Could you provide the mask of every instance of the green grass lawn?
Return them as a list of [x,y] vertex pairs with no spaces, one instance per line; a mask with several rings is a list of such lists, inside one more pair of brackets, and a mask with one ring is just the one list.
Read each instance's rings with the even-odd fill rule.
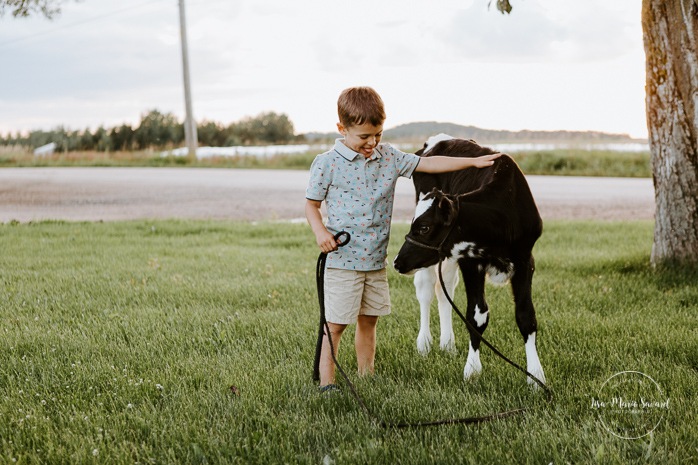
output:
[[[307,225],[188,221],[4,224],[0,229],[0,463],[126,463],[231,463],[235,464],[324,463],[620,464],[631,463],[698,463],[698,324],[698,280],[692,272],[656,271],[649,267],[652,223],[549,222],[534,251],[537,262],[533,293],[539,320],[538,351],[556,400],[549,404],[542,393],[529,390],[524,377],[482,347],[483,375],[472,382],[462,381],[468,332],[456,322],[457,355],[434,351],[424,358],[415,351],[419,314],[411,280],[389,269],[393,314],[380,321],[376,376],[357,379],[352,334],[346,335],[340,357],[372,411],[388,419],[410,421],[479,415],[524,406],[534,409],[527,414],[476,426],[463,425],[401,430],[382,430],[365,416],[346,390],[326,398],[318,394],[311,378],[318,313],[313,277],[317,250]],[[639,371],[655,379],[671,404],[653,433],[633,441],[609,434],[592,404],[608,378],[621,371]],[[523,344],[516,328],[509,289],[487,285],[492,318],[486,336],[518,363],[525,364]],[[408,226],[396,224],[389,256],[393,258]],[[438,336],[437,318],[434,314],[431,331]],[[460,287],[455,301],[465,303]]]

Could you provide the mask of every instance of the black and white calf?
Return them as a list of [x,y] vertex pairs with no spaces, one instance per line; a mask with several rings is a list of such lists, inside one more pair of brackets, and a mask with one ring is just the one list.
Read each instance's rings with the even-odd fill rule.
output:
[[[478,331],[470,331],[470,344],[463,376],[467,379],[481,372],[480,349],[481,337],[489,322],[489,309],[485,299],[485,279],[488,274],[492,283],[504,284],[509,280],[512,287],[517,325],[524,339],[528,371],[545,383],[544,373],[536,349],[537,322],[531,295],[531,287],[534,270],[533,246],[542,233],[542,221],[526,180],[516,163],[508,155],[501,155],[491,167],[438,174],[414,173],[417,202],[415,216],[405,242],[394,261],[396,270],[404,274],[415,274],[415,284],[421,310],[420,330],[417,342],[418,350],[425,355],[432,344],[429,326],[429,308],[435,292],[438,296],[441,325],[441,349],[455,349],[450,305],[442,294],[435,270],[440,257],[445,259],[441,268],[450,296],[457,285],[457,268],[461,270],[467,297],[466,318]],[[476,157],[496,152],[472,141],[454,138],[442,134],[431,138],[417,154],[425,157],[434,154],[459,157]]]

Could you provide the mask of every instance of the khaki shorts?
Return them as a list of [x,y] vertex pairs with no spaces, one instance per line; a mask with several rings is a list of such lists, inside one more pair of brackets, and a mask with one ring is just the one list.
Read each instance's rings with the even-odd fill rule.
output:
[[325,272],[325,301],[326,321],[337,324],[355,324],[359,315],[378,316],[384,316],[391,313],[390,299],[386,268],[369,272],[328,268]]

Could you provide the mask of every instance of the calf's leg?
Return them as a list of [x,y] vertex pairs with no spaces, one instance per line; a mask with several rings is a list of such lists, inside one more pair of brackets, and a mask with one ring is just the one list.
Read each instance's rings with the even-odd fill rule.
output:
[[417,348],[420,354],[427,355],[430,351],[432,340],[430,329],[430,308],[434,295],[435,284],[437,280],[434,267],[425,268],[417,271],[414,277],[414,283],[416,294],[420,307],[420,326],[417,341]]
[[466,261],[461,264],[461,270],[466,291],[467,301],[466,319],[471,325],[473,329],[468,327],[470,338],[470,343],[466,362],[464,370],[464,378],[467,380],[478,374],[482,371],[482,366],[480,360],[480,351],[481,337],[487,327],[489,320],[489,313],[487,304],[485,300],[484,288],[485,284],[485,271],[481,265],[471,261]]
[[[438,279],[438,267],[435,272],[437,276],[435,287],[439,310],[440,326],[440,348],[445,351],[456,352],[455,334],[454,336],[452,317],[452,306],[444,294],[440,281]],[[456,260],[451,259],[447,259],[442,262],[442,276],[449,296],[453,299],[455,290],[458,283],[458,265]]]
[[[546,382],[545,375],[537,352],[536,343],[537,323],[535,311],[531,296],[532,279],[535,267],[533,256],[531,255],[520,261],[514,263],[514,273],[511,279],[512,288],[515,304],[516,321],[521,334],[524,340],[527,362],[527,371],[544,383]],[[529,384],[535,387],[538,386],[530,376],[527,380]]]

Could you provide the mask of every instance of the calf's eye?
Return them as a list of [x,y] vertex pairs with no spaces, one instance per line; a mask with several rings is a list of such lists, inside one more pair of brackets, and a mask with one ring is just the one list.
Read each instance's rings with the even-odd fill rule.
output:
[[425,235],[428,234],[431,228],[428,226],[420,226],[418,229],[418,233],[421,235]]

